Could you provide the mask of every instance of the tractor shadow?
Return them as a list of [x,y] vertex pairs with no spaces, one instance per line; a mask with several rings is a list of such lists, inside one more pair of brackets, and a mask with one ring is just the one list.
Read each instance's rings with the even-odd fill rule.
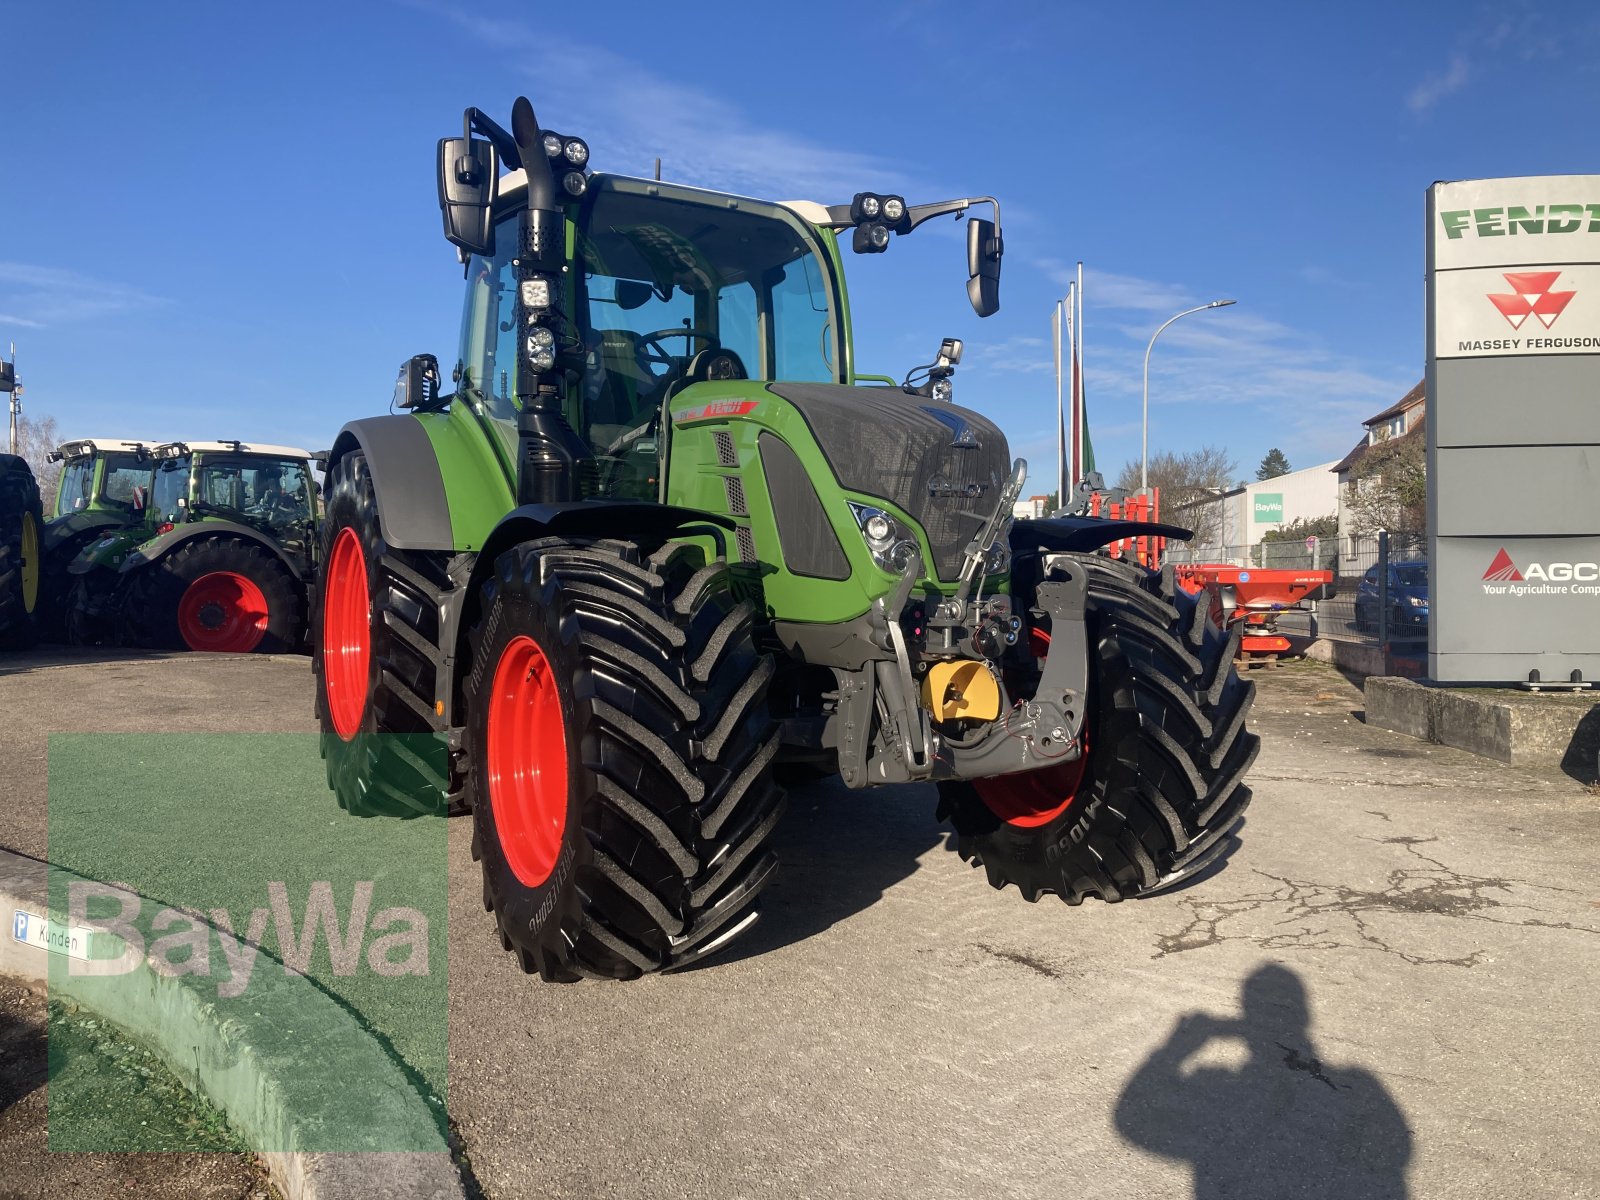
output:
[[26,650],[0,651],[0,676],[20,674],[39,669],[92,665],[102,665],[145,661],[178,656],[180,652],[138,650],[104,646],[72,646],[61,644],[44,643]]
[[[807,939],[872,906],[890,889],[917,871],[920,857],[945,840],[945,829],[935,818],[936,792],[932,785],[903,785],[873,789],[870,795],[851,791],[835,778],[788,785],[787,809],[772,838],[781,865],[760,897],[760,918],[748,932],[702,965],[712,967],[755,957]],[[702,964],[692,964],[685,971],[699,970]]]

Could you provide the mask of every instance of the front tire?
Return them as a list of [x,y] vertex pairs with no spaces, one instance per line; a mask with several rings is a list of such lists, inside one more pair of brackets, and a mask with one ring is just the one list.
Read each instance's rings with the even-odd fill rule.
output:
[[1087,608],[1091,700],[1084,757],[1059,767],[971,782],[940,783],[940,815],[954,825],[960,857],[984,867],[994,888],[1014,884],[1029,902],[1051,892],[1074,906],[1090,895],[1112,902],[1168,887],[1196,873],[1215,857],[1252,796],[1241,780],[1256,756],[1260,742],[1243,724],[1255,691],[1232,667],[1242,628],[1223,634],[1191,595],[1173,586],[1172,575],[1096,556],[1074,556],[1073,567],[1088,572]]
[[685,964],[719,949],[756,920],[753,902],[777,864],[768,844],[784,800],[770,774],[779,739],[765,699],[773,664],[751,642],[752,608],[733,601],[725,562],[704,563],[699,549],[670,544],[646,559],[632,545],[538,540],[500,554],[480,595],[479,616],[470,633],[473,667],[467,686],[469,786],[474,810],[473,854],[482,861],[485,907],[494,913],[503,944],[526,970],[558,982],[587,975],[625,979]]

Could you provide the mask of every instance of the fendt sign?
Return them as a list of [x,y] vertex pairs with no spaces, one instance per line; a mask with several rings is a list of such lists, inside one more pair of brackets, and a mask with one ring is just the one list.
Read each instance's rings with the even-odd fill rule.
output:
[[1444,682],[1600,681],[1600,176],[1551,176],[1437,183],[1428,191],[1427,242],[1429,549],[1431,562],[1430,675]]

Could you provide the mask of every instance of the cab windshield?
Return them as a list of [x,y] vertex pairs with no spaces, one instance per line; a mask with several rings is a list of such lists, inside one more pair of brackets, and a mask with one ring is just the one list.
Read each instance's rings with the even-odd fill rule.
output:
[[148,501],[155,468],[154,462],[149,456],[140,457],[130,453],[107,454],[103,460],[102,481],[98,498],[103,504],[136,513],[142,513]]
[[[711,377],[828,382],[842,380],[831,272],[809,227],[780,206],[631,180],[602,178],[567,212],[576,229],[568,308],[571,319],[560,340],[578,374],[567,398],[568,420],[602,460],[655,454],[654,431],[662,405],[694,382]],[[481,415],[497,423],[509,447],[520,405],[516,388],[515,254],[520,213],[514,212],[497,224],[495,256],[471,259],[460,359],[460,394]]]
[[311,481],[302,460],[226,455],[205,455],[194,478],[194,499],[199,511],[236,519],[243,517],[254,523],[281,529],[311,520]]

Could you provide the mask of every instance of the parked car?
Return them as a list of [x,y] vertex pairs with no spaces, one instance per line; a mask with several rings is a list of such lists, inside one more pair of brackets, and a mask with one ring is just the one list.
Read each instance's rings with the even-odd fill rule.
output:
[[[1426,633],[1430,611],[1428,563],[1424,561],[1391,562],[1388,566],[1389,629],[1392,636],[1422,636]],[[1359,631],[1375,631],[1378,625],[1378,616],[1383,599],[1380,586],[1380,568],[1375,565],[1368,569],[1356,588],[1354,603],[1355,624]]]

